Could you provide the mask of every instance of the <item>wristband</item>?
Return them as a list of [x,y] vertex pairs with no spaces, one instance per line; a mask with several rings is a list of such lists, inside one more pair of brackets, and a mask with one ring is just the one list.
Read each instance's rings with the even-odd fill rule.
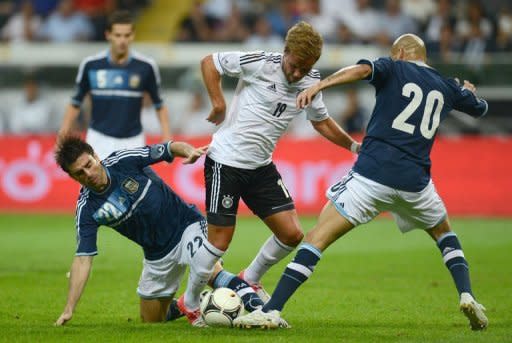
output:
[[361,145],[357,142],[355,141],[351,143],[350,150],[353,153],[358,154],[360,146]]

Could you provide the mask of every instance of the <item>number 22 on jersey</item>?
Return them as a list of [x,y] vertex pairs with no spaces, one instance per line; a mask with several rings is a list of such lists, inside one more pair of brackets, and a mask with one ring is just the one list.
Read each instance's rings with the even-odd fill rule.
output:
[[[444,103],[444,98],[442,93],[436,90],[433,90],[427,93],[423,114],[420,125],[420,131],[423,137],[427,139],[432,139],[440,123],[440,116]],[[416,83],[406,83],[402,89],[402,95],[412,99],[404,109],[393,121],[392,126],[393,128],[410,134],[414,133],[416,126],[406,121],[409,119],[422,103],[424,98],[422,89]]]

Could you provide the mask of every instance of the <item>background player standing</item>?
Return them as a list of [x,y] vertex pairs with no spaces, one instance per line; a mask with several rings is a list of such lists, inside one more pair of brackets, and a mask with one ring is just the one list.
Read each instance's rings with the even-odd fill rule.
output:
[[[264,244],[251,264],[238,275],[255,288],[262,299],[267,296],[259,283],[261,276],[273,265],[289,254],[302,239],[303,235],[293,201],[272,159],[272,154],[278,141],[292,120],[305,111],[314,128],[323,136],[335,144],[355,152],[360,146],[329,116],[320,94],[313,102],[311,108],[305,109],[296,107],[296,96],[303,90],[320,80],[320,73],[312,68],[320,56],[323,42],[321,37],[308,23],[300,22],[292,27],[287,34],[284,53],[258,51],[252,52],[232,52],[214,53],[205,57],[201,62],[202,74],[213,108],[207,120],[217,125],[223,124],[214,135],[208,151],[205,163],[206,205],[208,228],[208,240],[222,254],[228,248],[234,233],[240,197],[254,213],[264,221],[273,234]],[[221,82],[222,74],[239,79],[234,98],[227,113]]]
[[435,70],[426,64],[426,50],[423,41],[413,34],[404,34],[396,40],[391,49],[391,58],[381,58],[374,61],[362,59],[355,65],[341,69],[299,95],[297,105],[301,108],[314,103],[314,98],[321,89],[366,78],[376,89],[376,102],[357,161],[348,175],[327,190],[328,201],[321,212],[316,225],[307,235],[293,261],[289,263],[270,299],[261,310],[237,319],[236,324],[242,327],[263,326],[276,327],[284,325],[279,312],[298,287],[309,278],[326,248],[356,226],[366,223],[383,211],[390,211],[403,233],[416,228],[424,229],[436,242],[443,256],[443,260],[451,274],[459,294],[459,307],[468,319],[473,330],[480,330],[487,327],[488,320],[484,313],[485,308],[474,299],[470,281],[468,265],[456,234],[451,230],[446,209],[432,182],[430,172],[430,152],[440,123],[453,108],[479,118],[487,113],[487,102],[476,97],[474,85],[467,81],[462,86],[456,80],[444,78]]
[[158,67],[153,60],[129,48],[135,34],[134,21],[129,11],[116,11],[109,17],[107,29],[105,35],[110,44],[110,48],[96,55],[85,58],[80,65],[76,79],[76,92],[66,110],[59,134],[59,138],[70,131],[79,114],[81,104],[86,94],[90,93],[92,104],[92,113],[86,138],[87,142],[91,144],[101,159],[106,157],[116,150],[139,147],[145,145],[145,140],[141,123],[141,112],[144,92],[148,93],[157,111],[162,133],[162,141],[168,141],[170,137],[169,116],[167,107],[163,104],[160,94],[160,75]]

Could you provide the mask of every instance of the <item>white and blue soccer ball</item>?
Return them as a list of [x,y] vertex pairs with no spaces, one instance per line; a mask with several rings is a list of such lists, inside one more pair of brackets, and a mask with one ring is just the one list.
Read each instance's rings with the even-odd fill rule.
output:
[[232,290],[228,288],[218,288],[211,291],[203,292],[200,306],[201,315],[204,321],[208,326],[217,327],[232,327],[233,320],[242,314],[244,307],[241,298]]

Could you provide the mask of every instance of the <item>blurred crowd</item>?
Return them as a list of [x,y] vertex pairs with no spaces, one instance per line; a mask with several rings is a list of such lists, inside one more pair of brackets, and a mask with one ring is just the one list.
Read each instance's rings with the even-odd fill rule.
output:
[[[309,21],[322,35],[327,44],[367,44],[387,46],[402,33],[411,32],[420,35],[428,45],[429,54],[442,62],[456,62],[479,68],[487,53],[512,52],[512,2],[508,0],[269,0],[190,0],[191,10],[178,25],[174,40],[180,42],[220,42],[241,43],[240,50],[274,47],[281,52],[286,30],[300,20]],[[81,41],[103,41],[107,15],[117,9],[127,9],[135,13],[141,13],[151,5],[152,0],[20,0],[12,1],[0,0],[0,37],[5,42],[36,41],[60,42]],[[70,90],[50,91],[44,85],[44,80],[29,72],[20,90],[1,91],[0,96],[0,133],[34,133],[55,132],[61,123],[64,107],[69,102]],[[199,78],[192,87],[185,85],[178,90],[164,90],[164,97],[171,110],[172,134],[209,135],[216,129],[205,120],[211,108]],[[371,112],[373,93],[369,90],[348,88],[325,97],[331,116],[351,133],[363,133]],[[159,125],[149,100],[141,115],[147,133],[158,134]],[[307,121],[299,119],[294,121],[289,129],[293,135],[304,137],[317,135]],[[87,127],[88,109],[84,105],[81,126]],[[461,126],[456,122],[455,131]],[[465,122],[466,127],[475,126]]]
[[[322,34],[328,44],[375,44],[387,46],[403,32],[413,32],[424,38],[432,53],[439,53],[443,59],[449,59],[451,53],[466,52],[470,57],[481,51],[495,52],[512,51],[512,4],[509,0],[295,0],[187,0],[193,2],[190,13],[179,24],[175,40],[182,42],[233,42],[257,45],[281,44],[287,29],[300,20],[308,21]],[[0,0],[0,18],[1,38],[5,41],[43,41],[58,42],[103,40],[107,14],[117,9],[127,9],[136,13],[151,5],[151,0]]]
[[512,51],[512,3],[508,0],[372,0],[284,0],[280,1],[264,0],[208,0],[197,1],[189,16],[182,21],[177,39],[179,41],[204,42],[243,42],[256,45],[263,43],[269,44],[282,42],[287,29],[299,20],[304,20],[312,24],[323,36],[327,43],[340,44],[374,44],[387,46],[400,35],[406,32],[415,33],[424,38],[431,52],[440,55],[442,59],[449,59],[452,53],[465,53],[470,57],[481,51],[491,52]]
[[79,41],[103,41],[107,18],[110,13],[118,9],[125,9],[136,13],[150,4],[150,0],[13,0],[0,0],[0,17],[1,39],[8,42],[41,41],[60,43]]

